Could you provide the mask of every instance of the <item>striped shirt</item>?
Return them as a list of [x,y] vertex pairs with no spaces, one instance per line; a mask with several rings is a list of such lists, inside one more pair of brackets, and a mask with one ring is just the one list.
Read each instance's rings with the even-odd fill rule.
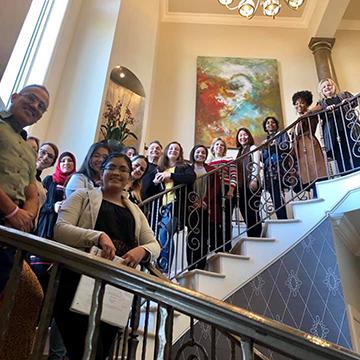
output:
[[[231,165],[224,167],[220,174],[221,178],[224,182],[224,185],[230,186],[236,188],[237,184],[237,168],[235,163],[232,163]],[[211,160],[208,164],[210,166],[217,169],[218,168],[228,163],[233,161],[233,159],[229,157],[221,157],[223,158],[219,158]]]

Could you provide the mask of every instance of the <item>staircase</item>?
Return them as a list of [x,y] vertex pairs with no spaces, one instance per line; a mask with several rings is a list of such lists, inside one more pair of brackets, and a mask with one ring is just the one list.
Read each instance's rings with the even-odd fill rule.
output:
[[[220,253],[212,254],[208,259],[207,270],[192,270],[180,275],[177,279],[182,286],[192,289],[219,299],[224,300],[254,278],[262,271],[284,255],[316,227],[339,203],[352,190],[360,189],[360,172],[316,183],[319,198],[305,201],[293,201],[290,205],[293,215],[293,219],[285,220],[266,220],[263,229],[265,237],[259,238],[243,237],[237,240],[236,245],[232,248],[231,253]],[[187,330],[188,322],[184,320],[182,315],[175,320],[174,335],[174,341]],[[360,190],[355,197],[359,200],[353,202],[353,208],[360,208]]]
[[204,293],[223,300],[253,278],[266,267],[281,257],[311,231],[325,218],[348,193],[349,191],[360,188],[360,172],[316,183],[319,198],[305,201],[293,201],[290,205],[293,215],[293,219],[285,220],[266,220],[263,229],[265,237],[259,238],[241,237],[232,249],[230,254],[224,253],[213,254],[208,259],[208,271],[194,270],[183,274],[177,278],[181,285]]
[[[225,300],[289,251],[323,221],[332,212],[341,212],[354,210],[360,207],[360,171],[346,176],[320,182],[316,184],[319,198],[305,201],[293,201],[289,206],[294,218],[287,220],[266,220],[263,229],[265,237],[259,238],[243,237],[235,239],[236,243],[230,253],[217,253],[209,256],[206,270],[197,270],[188,271],[177,277],[178,282],[185,287],[216,298],[220,300]],[[173,320],[173,343],[180,339],[189,329],[189,317],[183,314],[175,312]],[[149,321],[148,334],[154,334],[155,330],[158,307],[155,303],[151,303],[151,310]],[[154,342],[148,337],[148,354],[152,354]],[[345,208],[341,202],[350,195],[352,200],[347,202]],[[139,329],[143,328],[144,322],[144,317],[140,317],[140,324]]]

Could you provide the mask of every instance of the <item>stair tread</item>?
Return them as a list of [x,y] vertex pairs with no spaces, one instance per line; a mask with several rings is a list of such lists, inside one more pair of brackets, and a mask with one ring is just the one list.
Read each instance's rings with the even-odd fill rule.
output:
[[313,203],[324,202],[324,199],[322,198],[313,198],[315,199],[301,200],[295,200],[290,202],[290,205],[306,204]]
[[252,242],[250,241],[259,242],[272,242],[276,241],[276,238],[260,237],[243,237],[245,238],[241,238],[245,241],[249,241]]
[[294,223],[298,223],[302,221],[299,219],[268,219],[264,221],[264,225],[269,224],[275,223],[274,224],[280,223],[278,224],[283,224],[290,223],[288,224]]
[[177,277],[178,280],[184,278],[193,276],[197,274],[200,274],[213,277],[221,278],[225,278],[226,276],[226,275],[209,271],[205,270],[202,270],[196,269],[184,273],[178,276]]
[[234,254],[230,253],[226,253],[218,252],[220,253],[213,254],[208,258],[208,262],[213,261],[218,258],[221,257],[225,257],[237,259],[248,260],[251,258],[249,256]]
[[230,251],[231,254],[240,255],[242,255],[238,252],[242,249],[241,248],[245,242],[264,243],[271,243],[276,241],[276,239],[275,238],[259,237],[245,237],[243,238],[242,238],[234,245]]

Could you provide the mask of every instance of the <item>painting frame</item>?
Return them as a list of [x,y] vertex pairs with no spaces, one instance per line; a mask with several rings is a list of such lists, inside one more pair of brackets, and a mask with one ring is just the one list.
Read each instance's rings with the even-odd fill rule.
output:
[[220,57],[197,56],[197,65],[196,101],[195,120],[195,144],[202,144],[209,147],[213,139],[219,137],[224,139],[229,148],[236,148],[236,135],[238,128],[247,127],[253,135],[256,143],[263,141],[266,136],[262,124],[263,120],[268,116],[274,116],[279,122],[280,130],[284,127],[278,69],[278,61],[274,59],[248,58]]

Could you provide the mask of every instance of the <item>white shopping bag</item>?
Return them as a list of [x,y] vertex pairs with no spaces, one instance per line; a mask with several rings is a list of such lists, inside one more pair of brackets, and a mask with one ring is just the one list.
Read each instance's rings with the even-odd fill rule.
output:
[[[133,294],[117,288],[110,285],[106,285],[103,301],[101,320],[112,325],[120,327],[125,327],[127,323],[129,314],[133,299]],[[82,275],[72,303],[70,309],[72,311],[87,315],[90,315],[91,304],[95,281],[93,278],[83,275]],[[93,247],[89,253],[96,255],[101,255],[101,248]],[[117,256],[114,260],[116,262],[121,263],[123,259]]]

